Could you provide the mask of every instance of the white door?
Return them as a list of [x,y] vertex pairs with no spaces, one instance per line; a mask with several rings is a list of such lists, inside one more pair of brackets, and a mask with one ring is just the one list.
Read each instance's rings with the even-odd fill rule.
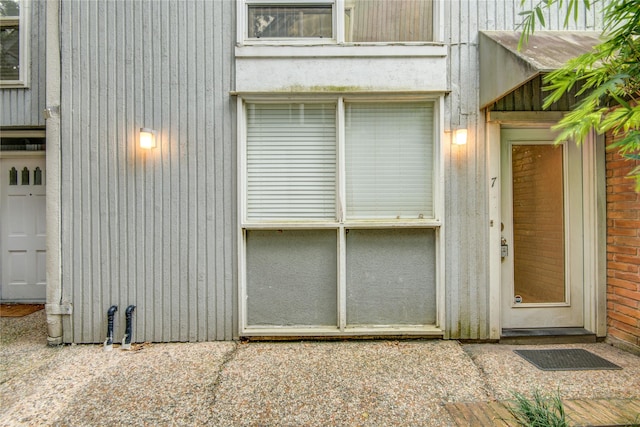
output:
[[1,252],[0,263],[1,297],[2,301],[26,302],[44,302],[46,297],[45,206],[45,156],[11,157],[0,159],[0,230],[1,234],[0,245]]
[[583,316],[583,244],[582,161],[581,148],[571,141],[557,146],[553,144],[553,136],[549,131],[540,129],[503,129],[501,133],[501,169],[502,267],[501,272],[502,328],[582,327],[584,323]]

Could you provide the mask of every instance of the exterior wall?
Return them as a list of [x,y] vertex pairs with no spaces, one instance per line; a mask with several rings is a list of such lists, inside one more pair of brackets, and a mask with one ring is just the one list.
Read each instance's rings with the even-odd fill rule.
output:
[[46,61],[45,56],[46,27],[45,23],[46,15],[46,0],[32,0],[29,19],[30,37],[30,82],[27,88],[12,88],[0,89],[0,127],[25,127],[44,126],[45,122],[42,112],[45,106]]
[[237,78],[236,82],[237,90],[245,92],[320,92],[341,91],[362,92],[417,91],[443,92],[446,88],[446,50],[445,46],[435,45],[431,46],[370,46],[366,47],[340,46],[297,47],[289,46],[245,46],[237,48],[236,53]]
[[[142,2],[82,2],[63,0],[61,9],[62,83],[61,124],[61,236],[62,300],[73,304],[73,313],[64,320],[64,342],[99,342],[105,339],[107,309],[113,304],[118,304],[115,337],[122,337],[126,305],[136,305],[133,341],[188,341],[230,339],[237,333],[236,199],[235,102],[229,95],[229,90],[264,90],[245,78],[246,87],[234,88],[235,1]],[[481,339],[489,338],[489,178],[484,112],[479,111],[478,30],[513,30],[519,21],[520,0],[439,1],[443,19],[438,20],[448,52],[442,63],[447,63],[434,86],[450,91],[444,102],[444,130],[462,127],[469,129],[468,144],[453,147],[443,140],[445,209],[444,222],[446,338]],[[151,127],[158,131],[158,148],[148,151],[137,148],[138,128]],[[573,29],[600,30],[599,11],[592,8]],[[547,30],[561,29],[564,11],[547,14]],[[395,85],[393,91],[412,90],[430,83],[418,79],[408,87]],[[265,59],[290,67],[290,57]],[[345,74],[344,86],[327,90],[355,90]],[[432,55],[423,55],[421,66],[428,71]],[[335,74],[335,67],[327,61],[327,70]],[[317,64],[317,59],[309,58],[306,64]]]
[[[442,145],[445,152],[445,219],[446,223],[445,274],[447,331],[449,338],[472,339],[489,339],[489,256],[488,246],[490,230],[488,189],[490,179],[487,168],[489,148],[485,136],[484,114],[480,109],[477,88],[479,84],[478,30],[514,30],[521,18],[518,14],[522,9],[520,0],[482,0],[476,1],[454,0],[440,3],[445,5],[444,18],[445,43],[450,45],[448,60],[448,88],[451,92],[445,101],[445,129],[468,128],[468,143],[463,146]],[[571,22],[570,30],[601,30],[601,11],[595,7],[587,12],[580,10],[581,21],[576,24]],[[545,15],[546,30],[561,30],[565,12],[554,10]],[[532,7],[533,1],[524,7]]]
[[[62,302],[72,303],[72,314],[64,316],[64,342],[103,342],[106,334],[106,310],[117,304],[115,339],[123,336],[125,307],[135,304],[133,341],[198,341],[234,338],[235,278],[235,101],[232,97],[235,1],[139,2],[83,2],[64,0],[61,4],[60,32],[61,36],[61,234]],[[157,149],[145,150],[138,147],[138,131],[142,126],[157,130]]]
[[[608,341],[620,341],[640,353],[640,193],[635,191],[635,182],[625,176],[635,167],[640,165],[640,161],[630,161],[623,159],[617,152],[608,152],[606,156],[607,206],[607,310]],[[607,144],[614,142],[610,134],[607,139]]]

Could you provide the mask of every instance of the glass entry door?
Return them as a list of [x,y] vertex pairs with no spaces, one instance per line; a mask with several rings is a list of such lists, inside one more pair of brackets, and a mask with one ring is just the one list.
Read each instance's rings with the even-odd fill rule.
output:
[[553,144],[553,137],[547,130],[533,129],[504,129],[501,136],[502,262],[502,328],[578,327],[583,325],[583,297],[582,178],[581,151],[574,143]]

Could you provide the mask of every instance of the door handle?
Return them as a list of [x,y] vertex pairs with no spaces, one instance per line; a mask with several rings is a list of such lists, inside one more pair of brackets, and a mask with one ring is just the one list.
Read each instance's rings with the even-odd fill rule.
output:
[[504,258],[508,256],[508,251],[509,247],[508,246],[507,241],[503,236],[501,239],[501,258]]

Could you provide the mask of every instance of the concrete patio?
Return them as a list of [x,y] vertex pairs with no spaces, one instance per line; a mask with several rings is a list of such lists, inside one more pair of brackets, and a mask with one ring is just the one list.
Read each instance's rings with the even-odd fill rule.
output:
[[137,343],[131,351],[122,351],[116,346],[108,353],[99,345],[46,346],[44,310],[21,318],[0,318],[0,425],[214,425],[218,426],[247,425],[460,425],[460,418],[450,415],[451,404],[510,400],[514,391],[529,393],[536,388],[550,394],[558,391],[563,399],[617,399],[630,402],[640,400],[640,358],[604,343],[536,346],[536,348],[584,348],[620,366],[622,370],[541,371],[514,353],[514,349],[528,347],[491,344],[466,344],[443,340],[372,341],[218,342],[165,344]]

